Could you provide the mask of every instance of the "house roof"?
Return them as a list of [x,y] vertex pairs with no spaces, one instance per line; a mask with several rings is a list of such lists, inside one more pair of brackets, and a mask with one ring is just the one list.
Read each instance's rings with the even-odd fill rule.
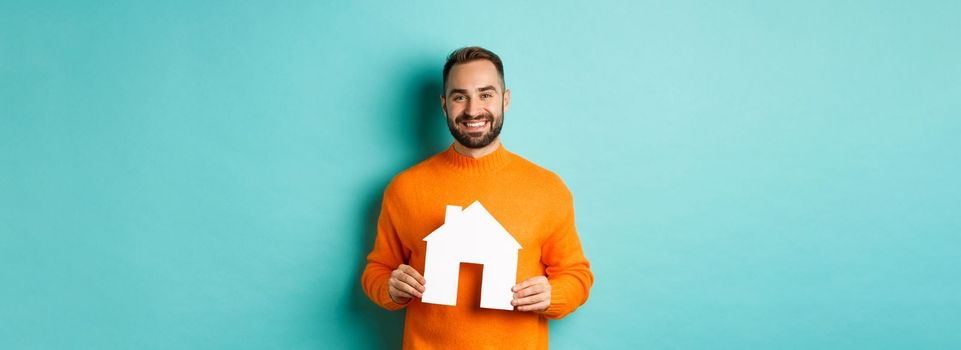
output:
[[460,241],[470,243],[482,240],[486,243],[495,245],[499,247],[522,249],[521,245],[490,213],[479,201],[475,201],[462,211],[460,206],[448,205],[444,224],[425,237],[424,241],[435,241],[447,237],[456,238]]

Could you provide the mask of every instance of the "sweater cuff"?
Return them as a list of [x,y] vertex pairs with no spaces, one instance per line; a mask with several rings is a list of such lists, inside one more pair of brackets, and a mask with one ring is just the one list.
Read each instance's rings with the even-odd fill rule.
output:
[[557,281],[550,281],[551,287],[551,302],[549,307],[542,313],[546,318],[553,319],[559,319],[566,315],[566,310],[569,309],[569,301],[566,295],[563,291],[564,288]]
[[394,302],[390,295],[389,296],[388,288],[383,288],[383,298],[384,302],[382,306],[386,309],[391,311],[398,310],[404,307],[411,302],[409,300],[407,303],[401,304]]

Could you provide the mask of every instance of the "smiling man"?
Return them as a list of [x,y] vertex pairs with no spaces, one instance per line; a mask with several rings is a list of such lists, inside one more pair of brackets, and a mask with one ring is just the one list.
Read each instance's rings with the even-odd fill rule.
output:
[[[398,174],[385,189],[374,246],[361,280],[364,291],[375,303],[389,310],[406,309],[403,348],[416,349],[485,348],[543,349],[548,347],[548,319],[560,319],[586,302],[593,280],[588,260],[584,256],[575,226],[572,195],[557,175],[505,149],[500,139],[505,113],[510,105],[510,91],[506,87],[501,60],[496,54],[480,47],[465,47],[450,53],[443,71],[444,91],[439,100],[455,142],[448,149]],[[514,311],[479,308],[482,267],[471,264],[461,265],[456,306],[421,303],[420,299],[431,282],[423,279],[426,248],[423,238],[443,224],[447,205],[466,206],[478,200],[522,246],[518,253],[517,282],[512,288]]]

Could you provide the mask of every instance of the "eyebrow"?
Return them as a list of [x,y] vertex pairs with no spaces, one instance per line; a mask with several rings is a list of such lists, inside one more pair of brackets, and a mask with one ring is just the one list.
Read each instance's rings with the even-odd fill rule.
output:
[[[496,92],[497,91],[496,87],[492,85],[482,87],[477,90],[481,92],[485,91],[489,91],[492,90]],[[450,94],[457,94],[455,93],[467,94],[469,90],[463,89],[451,89],[449,93]]]

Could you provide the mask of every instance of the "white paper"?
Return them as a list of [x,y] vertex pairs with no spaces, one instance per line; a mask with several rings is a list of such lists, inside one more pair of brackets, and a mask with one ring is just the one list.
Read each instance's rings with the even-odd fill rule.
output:
[[523,248],[514,238],[477,200],[464,209],[451,205],[446,206],[445,223],[423,239],[427,242],[424,279],[427,281],[421,302],[455,306],[456,302],[460,263],[483,264],[483,271],[480,307],[494,309],[513,310],[511,303],[513,295],[511,289],[516,283],[518,250]]

